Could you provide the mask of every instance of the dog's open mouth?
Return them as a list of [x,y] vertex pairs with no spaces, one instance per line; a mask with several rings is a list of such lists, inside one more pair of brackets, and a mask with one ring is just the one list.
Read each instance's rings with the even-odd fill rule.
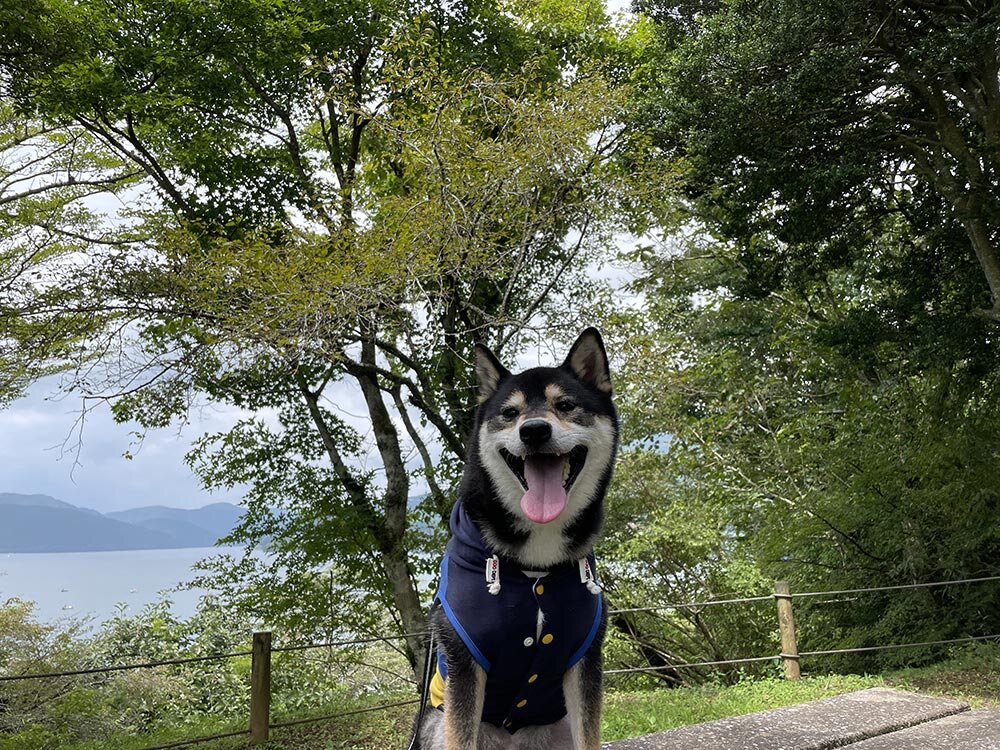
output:
[[500,454],[525,489],[520,505],[522,510],[529,519],[537,523],[547,523],[558,517],[566,506],[567,494],[581,472],[587,458],[587,447],[578,446],[566,454],[530,454],[523,458],[516,456],[501,448]]

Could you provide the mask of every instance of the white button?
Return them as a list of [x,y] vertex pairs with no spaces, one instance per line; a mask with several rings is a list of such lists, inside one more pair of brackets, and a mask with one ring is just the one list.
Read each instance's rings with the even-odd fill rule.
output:
[[523,643],[525,647],[529,647],[533,645],[535,640],[531,637],[529,637],[524,639]]

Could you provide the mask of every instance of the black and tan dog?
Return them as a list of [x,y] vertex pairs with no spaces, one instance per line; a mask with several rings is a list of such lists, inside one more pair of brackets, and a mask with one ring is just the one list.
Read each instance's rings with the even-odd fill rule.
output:
[[579,336],[562,365],[510,374],[487,348],[477,346],[479,404],[458,499],[451,518],[452,537],[441,565],[441,582],[430,624],[437,647],[429,705],[418,721],[415,747],[425,750],[498,750],[502,748],[595,750],[599,749],[602,673],[601,647],[607,622],[592,551],[603,520],[603,498],[610,478],[618,439],[618,418],[612,402],[608,359],[598,330],[588,329]]

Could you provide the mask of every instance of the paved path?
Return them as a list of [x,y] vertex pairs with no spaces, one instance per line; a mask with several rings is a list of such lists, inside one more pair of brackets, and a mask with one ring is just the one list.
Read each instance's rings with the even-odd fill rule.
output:
[[603,745],[606,750],[818,750],[850,746],[850,750],[1000,750],[1000,709],[985,709],[969,712],[967,705],[953,700],[926,696],[885,688],[874,688],[809,703],[695,725]]
[[1000,750],[1000,708],[969,711],[922,724],[908,729],[867,740],[851,746],[849,750]]

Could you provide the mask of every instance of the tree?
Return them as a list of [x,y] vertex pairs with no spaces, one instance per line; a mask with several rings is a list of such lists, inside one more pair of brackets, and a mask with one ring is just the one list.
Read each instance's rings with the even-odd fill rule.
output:
[[[650,396],[631,384],[629,369],[616,375],[616,383],[627,391],[621,398],[626,436],[634,442],[619,458],[607,505],[608,515],[599,549],[604,587],[617,612],[611,616],[612,632],[607,656],[617,665],[632,667],[647,664],[656,672],[623,674],[624,682],[634,688],[634,680],[654,678],[670,686],[698,684],[721,678],[735,681],[762,668],[771,670],[771,664],[746,664],[677,668],[672,665],[724,661],[769,653],[773,648],[773,604],[766,602],[670,609],[668,605],[757,596],[769,586],[743,528],[734,524],[731,493],[711,481],[694,481],[682,470],[676,452],[663,450],[662,437],[630,427],[644,421],[641,413]],[[663,385],[662,372],[651,384]],[[648,328],[651,321],[643,317],[642,324]]]
[[[867,278],[846,273],[832,277],[830,291],[805,298],[786,288],[758,299],[733,293],[750,282],[739,246],[698,236],[686,244],[672,242],[669,252],[647,246],[635,255],[645,272],[635,283],[647,302],[637,314],[617,316],[616,324],[632,341],[622,369],[622,414],[632,442],[653,450],[643,462],[624,462],[617,482],[633,489],[629,507],[642,506],[634,487],[661,487],[631,542],[659,576],[675,577],[681,586],[697,581],[716,592],[720,581],[745,594],[767,594],[766,580],[788,579],[795,590],[830,590],[995,576],[1000,545],[996,511],[1000,498],[994,477],[1000,425],[997,369],[984,374],[971,359],[916,366],[908,340],[877,342],[870,357],[861,329],[853,342],[842,337],[852,310],[866,302]],[[988,602],[996,597],[996,584],[883,593],[799,607],[800,646],[803,650],[878,645],[993,633],[1000,624]],[[875,657],[885,666],[933,658],[936,652],[908,650],[847,657],[839,667],[866,669]],[[723,644],[733,643],[731,625],[716,623]],[[649,543],[646,538],[668,537],[670,544]]]
[[[657,144],[685,174],[687,192],[710,227],[740,242],[750,273],[748,293],[763,294],[787,284],[803,288],[829,271],[861,262],[887,286],[897,282],[913,291],[887,300],[887,313],[911,326],[947,318],[960,337],[988,336],[960,317],[972,310],[985,322],[1000,322],[1000,207],[997,203],[1000,103],[998,47],[1000,12],[992,3],[898,2],[863,3],[850,0],[814,2],[643,3],[659,22],[661,45],[668,51],[660,73],[662,86],[649,97],[642,116],[660,129]],[[879,237],[889,240],[881,256],[872,252]],[[919,289],[906,283],[915,276],[922,280]]]
[[[1,41],[11,98],[24,110],[83,128],[143,173],[150,198],[141,219],[144,249],[107,254],[103,268],[79,279],[80,297],[116,314],[116,327],[136,334],[128,343],[95,345],[129,353],[111,376],[83,378],[75,385],[91,397],[112,400],[118,417],[153,427],[184,416],[196,396],[266,414],[203,442],[191,458],[210,485],[250,483],[247,518],[235,538],[255,544],[272,537],[276,556],[266,588],[284,571],[289,598],[283,612],[305,628],[332,597],[346,603],[344,626],[356,630],[374,626],[382,603],[408,634],[423,630],[423,615],[409,552],[408,511],[413,447],[429,488],[429,512],[437,525],[447,514],[474,404],[468,365],[472,342],[488,339],[493,348],[514,350],[558,308],[560,329],[573,327],[561,297],[583,278],[587,258],[605,241],[610,223],[602,167],[617,146],[616,93],[601,77],[602,58],[614,58],[615,37],[596,12],[583,36],[577,8],[558,8],[567,23],[530,25],[489,3],[451,7],[307,0],[280,4],[259,0],[232,3],[137,0],[123,5],[46,0],[34,4],[32,29],[7,28]],[[356,389],[371,435],[351,429],[328,398],[341,383]],[[313,567],[333,563],[335,586],[312,574]],[[250,555],[225,579],[231,583],[257,563]],[[371,451],[378,455],[376,470],[363,462]],[[416,636],[406,640],[412,656],[420,648]]]
[[[664,195],[648,205],[661,239],[635,252],[643,309],[611,318],[629,337],[622,410],[635,442],[654,446],[670,513],[713,517],[728,531],[712,540],[719,555],[746,561],[764,577],[787,578],[798,588],[829,589],[996,575],[995,458],[997,447],[997,253],[1000,219],[997,202],[998,10],[987,3],[736,2],[639,3],[656,21],[658,54],[649,65],[653,75],[631,109],[632,121],[654,131],[646,150],[628,156],[634,164],[659,163]],[[984,587],[873,597],[855,606],[821,607],[807,613],[802,640],[821,648],[988,633],[998,625],[982,608],[996,588]],[[650,483],[649,461],[624,464],[629,483]],[[919,659],[930,655],[896,651],[881,659]],[[661,560],[659,570],[683,570],[683,560]]]

